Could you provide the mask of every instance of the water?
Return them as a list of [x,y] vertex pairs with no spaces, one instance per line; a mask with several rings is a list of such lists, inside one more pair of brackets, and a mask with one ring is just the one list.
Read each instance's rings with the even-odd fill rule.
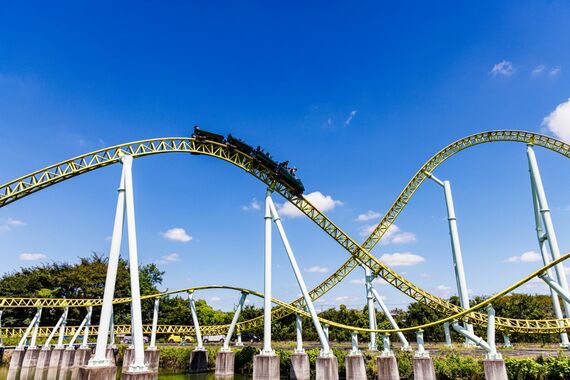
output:
[[[199,374],[195,374],[191,375],[179,372],[167,371],[160,371],[158,378],[160,380],[216,380],[213,372],[209,373]],[[0,366],[0,380],[6,380],[8,373],[8,366]],[[232,380],[251,380],[252,378],[247,376],[239,375],[235,375]]]

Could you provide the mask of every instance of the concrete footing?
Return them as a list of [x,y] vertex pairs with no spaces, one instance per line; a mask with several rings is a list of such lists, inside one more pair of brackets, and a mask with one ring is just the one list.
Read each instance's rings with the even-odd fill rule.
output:
[[338,359],[334,356],[319,356],[316,360],[316,380],[339,380],[338,365]]
[[279,356],[275,355],[271,355],[259,354],[254,357],[253,368],[253,380],[280,380],[280,361]]
[[413,357],[413,364],[414,380],[436,380],[435,372],[432,359],[431,357]]
[[91,348],[87,347],[79,347],[75,352],[73,363],[70,372],[71,373],[70,380],[80,380],[80,368],[87,365],[90,358],[92,354]]
[[20,379],[33,379],[35,372],[38,359],[40,353],[40,349],[36,347],[31,347],[26,350],[24,357],[22,362],[20,375]]
[[485,378],[487,380],[507,380],[507,374],[505,365],[504,360],[500,359],[485,359],[483,362],[484,366]]
[[116,378],[116,373],[117,369],[116,365],[91,367],[86,365],[80,367],[79,372],[79,379],[84,380],[111,380]]
[[59,368],[60,365],[62,361],[63,355],[66,349],[62,348],[54,348],[51,352],[50,359],[48,364],[48,368]]
[[10,369],[20,369],[25,355],[25,349],[23,348],[17,348],[13,350],[10,361],[9,368]]
[[73,366],[75,354],[75,349],[73,348],[69,348],[69,347],[64,350],[62,357],[59,369],[59,373],[58,378],[61,379],[68,379],[68,374]]
[[204,372],[208,371],[208,353],[205,349],[200,350],[196,349],[191,352],[189,364],[189,373],[197,373]]
[[346,380],[367,380],[364,358],[361,354],[356,354],[354,355],[347,355],[345,358],[346,376]]
[[124,351],[123,355],[122,366],[122,373],[123,373],[128,370],[130,364],[132,363],[134,354],[134,346],[130,346]]
[[117,364],[117,359],[116,357],[118,353],[118,349],[115,347],[108,347],[106,353],[106,359],[108,360],[115,365]]
[[219,351],[216,356],[215,371],[215,377],[222,376],[222,377],[229,376],[233,376],[235,368],[235,353],[231,351]]
[[388,355],[386,356],[377,356],[376,361],[378,370],[378,374],[377,379],[380,380],[400,380],[399,371],[397,361],[394,355]]
[[157,372],[159,368],[160,355],[160,351],[156,348],[147,348],[145,351],[145,362],[147,363],[149,370],[154,371],[152,372]]
[[291,355],[290,378],[292,380],[310,380],[310,364],[309,359],[307,354],[303,352],[296,352]]
[[134,372],[129,371],[123,372],[121,375],[121,380],[155,380],[159,377],[157,372],[148,370],[149,371],[132,371]]
[[39,353],[35,373],[34,380],[43,380],[46,376],[48,372],[50,361],[51,356],[52,352],[50,348],[42,348]]

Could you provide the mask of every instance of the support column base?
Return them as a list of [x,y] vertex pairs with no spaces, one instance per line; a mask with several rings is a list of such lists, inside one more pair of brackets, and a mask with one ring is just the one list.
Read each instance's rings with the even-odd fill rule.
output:
[[66,348],[63,353],[59,369],[59,374],[58,378],[61,379],[68,379],[68,374],[73,366],[74,361],[75,353],[76,352],[74,348]]
[[118,349],[115,347],[108,347],[106,351],[106,359],[111,363],[116,366],[117,362],[117,360],[116,356],[118,353]]
[[215,371],[215,376],[233,376],[235,368],[235,353],[231,351],[219,351],[216,356]]
[[158,373],[154,371],[146,370],[148,371],[127,371],[122,373],[121,376],[121,380],[156,380],[158,377]]
[[116,377],[117,368],[114,364],[110,366],[81,366],[79,370],[79,379],[84,380],[108,380],[117,378]]
[[431,357],[413,357],[413,364],[414,380],[436,380],[434,367],[433,362]]
[[504,360],[500,359],[487,359],[483,360],[485,376],[485,380],[507,380],[507,374],[505,365]]
[[316,380],[339,380],[338,365],[338,359],[334,356],[319,356],[316,360]]
[[132,346],[128,346],[130,347],[126,348],[123,354],[122,367],[122,373],[126,372],[128,370],[129,366],[132,362],[134,354],[134,349]]
[[20,369],[22,365],[25,354],[25,349],[23,348],[17,348],[13,350],[10,361],[9,368],[10,370],[15,369]]
[[34,347],[36,348],[28,348],[25,353],[21,367],[20,378],[23,379],[33,379],[35,374],[36,368],[37,363],[40,352],[40,348]]
[[276,355],[271,355],[259,354],[254,357],[253,368],[253,380],[280,380],[280,358]]
[[157,372],[159,368],[160,355],[160,351],[155,347],[156,348],[147,348],[145,351],[145,361],[148,365],[148,369],[154,372]]
[[291,355],[290,378],[292,380],[310,380],[310,364],[309,359],[307,354],[303,352],[296,352]]
[[400,380],[399,371],[397,361],[394,355],[387,355],[385,356],[377,356],[376,361],[378,370],[378,374],[377,379],[380,380]]
[[208,352],[204,349],[202,350],[196,349],[191,352],[189,364],[189,373],[197,373],[204,372],[208,371]]
[[52,353],[51,349],[41,348],[37,361],[37,365],[36,366],[34,380],[43,380],[47,375],[50,363]]
[[346,376],[346,380],[367,380],[365,364],[363,356],[359,354],[347,355],[345,358]]

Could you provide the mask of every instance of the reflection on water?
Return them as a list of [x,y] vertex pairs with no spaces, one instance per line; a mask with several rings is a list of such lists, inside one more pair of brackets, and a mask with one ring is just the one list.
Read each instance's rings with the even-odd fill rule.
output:
[[[214,373],[196,374],[191,375],[183,373],[178,372],[166,371],[160,371],[158,378],[160,380],[216,380]],[[8,366],[0,366],[0,380],[6,380],[8,377]],[[236,375],[232,378],[224,378],[224,380],[250,380],[253,378],[246,376],[240,375]]]

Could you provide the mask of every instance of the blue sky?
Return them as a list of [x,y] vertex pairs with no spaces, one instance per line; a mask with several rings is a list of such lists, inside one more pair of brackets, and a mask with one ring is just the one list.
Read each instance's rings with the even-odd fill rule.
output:
[[[570,138],[570,36],[567,31],[570,7],[567,2],[487,2],[473,4],[409,2],[401,5],[382,2],[341,3],[169,2],[168,7],[152,2],[44,3],[4,2],[0,7],[0,175],[2,183],[50,164],[109,145],[151,137],[190,135],[194,124],[225,134],[230,133],[265,148],[280,160],[291,160],[309,193],[319,192],[330,217],[356,239],[377,221],[421,164],[445,145],[468,134],[488,129],[524,129]],[[253,205],[263,199],[264,187],[250,176],[215,159],[185,155],[163,155],[134,161],[135,198],[141,262],[156,262],[166,272],[165,289],[219,283],[262,290],[263,213]],[[467,150],[444,164],[435,175],[452,181],[469,287],[474,294],[492,294],[540,266],[531,253],[517,260],[523,253],[537,250],[524,145],[498,143]],[[108,254],[120,168],[114,165],[60,184],[0,209],[1,273],[50,260],[72,261],[93,251]],[[399,231],[373,251],[378,256],[389,255],[396,270],[437,295],[448,296],[455,292],[443,194],[436,184],[427,182],[396,222]],[[283,221],[309,286],[317,284],[347,259],[347,253],[305,218],[286,217]],[[550,152],[536,149],[563,253],[570,249],[569,161]],[[321,307],[342,303],[359,308],[365,303],[361,271],[355,271],[346,282],[322,298]],[[276,239],[274,295],[288,301],[300,294],[285,256]],[[217,307],[230,308],[239,295],[220,291],[202,294]],[[405,305],[410,300],[380,283],[378,289],[392,307]],[[545,292],[542,285],[533,283],[523,291]]]

